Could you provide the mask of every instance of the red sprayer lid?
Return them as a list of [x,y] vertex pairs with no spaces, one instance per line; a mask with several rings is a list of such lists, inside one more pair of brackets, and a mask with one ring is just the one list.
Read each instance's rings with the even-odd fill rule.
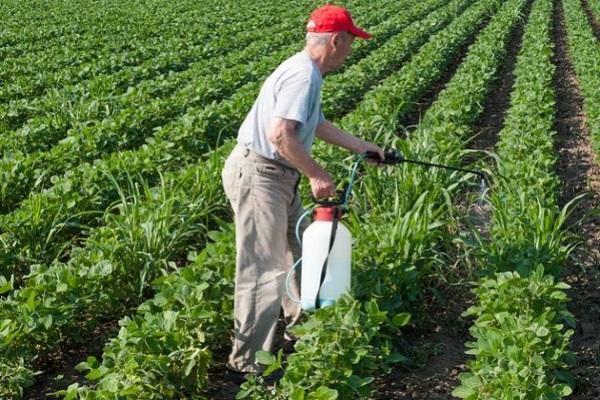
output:
[[313,212],[313,221],[333,221],[336,214],[338,221],[342,216],[343,210],[337,207],[316,207]]

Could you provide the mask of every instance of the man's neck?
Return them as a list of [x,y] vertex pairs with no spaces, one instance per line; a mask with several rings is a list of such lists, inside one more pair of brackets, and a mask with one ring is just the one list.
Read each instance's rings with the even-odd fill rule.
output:
[[304,52],[306,52],[311,60],[315,63],[319,70],[322,76],[331,70],[328,68],[327,57],[326,53],[323,51],[321,47],[310,47],[308,46],[304,48]]

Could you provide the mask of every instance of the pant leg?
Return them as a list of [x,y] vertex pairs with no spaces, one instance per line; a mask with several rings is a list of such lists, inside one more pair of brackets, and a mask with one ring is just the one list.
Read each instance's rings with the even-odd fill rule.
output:
[[[229,359],[229,367],[243,372],[260,372],[262,368],[256,363],[255,354],[261,350],[272,351],[280,308],[287,265],[287,237],[288,207],[293,198],[294,179],[282,169],[241,159],[236,173],[231,172],[233,163],[229,163],[223,172],[224,184],[230,186],[226,190],[234,208],[236,233],[236,268],[234,310],[234,337],[232,349]],[[226,177],[239,176],[236,187],[233,181],[226,183]]]

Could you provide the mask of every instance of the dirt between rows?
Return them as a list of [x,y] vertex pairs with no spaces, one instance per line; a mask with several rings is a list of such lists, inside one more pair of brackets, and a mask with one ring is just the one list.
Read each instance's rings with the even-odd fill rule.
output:
[[113,320],[104,322],[90,334],[90,341],[83,345],[69,345],[54,354],[47,362],[48,368],[38,375],[33,386],[25,390],[23,400],[39,400],[57,397],[48,397],[48,394],[66,389],[70,384],[77,383],[84,385],[93,384],[94,382],[85,379],[84,375],[76,370],[75,366],[81,362],[86,360],[88,356],[93,356],[101,360],[103,348],[107,340],[116,335],[118,331],[118,324]]

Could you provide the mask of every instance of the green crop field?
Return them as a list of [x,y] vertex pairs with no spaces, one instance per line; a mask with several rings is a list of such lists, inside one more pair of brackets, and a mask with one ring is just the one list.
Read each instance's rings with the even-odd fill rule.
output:
[[[360,168],[344,223],[353,234],[352,292],[329,307],[306,314],[292,352],[261,353],[261,362],[285,373],[274,387],[255,376],[239,388],[223,378],[233,325],[233,284],[235,269],[235,236],[230,209],[219,176],[240,126],[267,76],[284,60],[303,48],[307,18],[321,1],[208,0],[5,0],[0,3],[0,399],[292,399],[296,400],[363,399],[600,399],[600,0],[348,0],[334,2],[347,7],[358,24],[373,34],[372,40],[357,40],[343,68],[324,77],[322,104],[326,117],[349,132],[412,159],[483,171],[485,176],[407,164]],[[356,155],[316,142],[312,154],[342,188]],[[311,206],[310,187],[305,180],[300,186],[306,208]]]

